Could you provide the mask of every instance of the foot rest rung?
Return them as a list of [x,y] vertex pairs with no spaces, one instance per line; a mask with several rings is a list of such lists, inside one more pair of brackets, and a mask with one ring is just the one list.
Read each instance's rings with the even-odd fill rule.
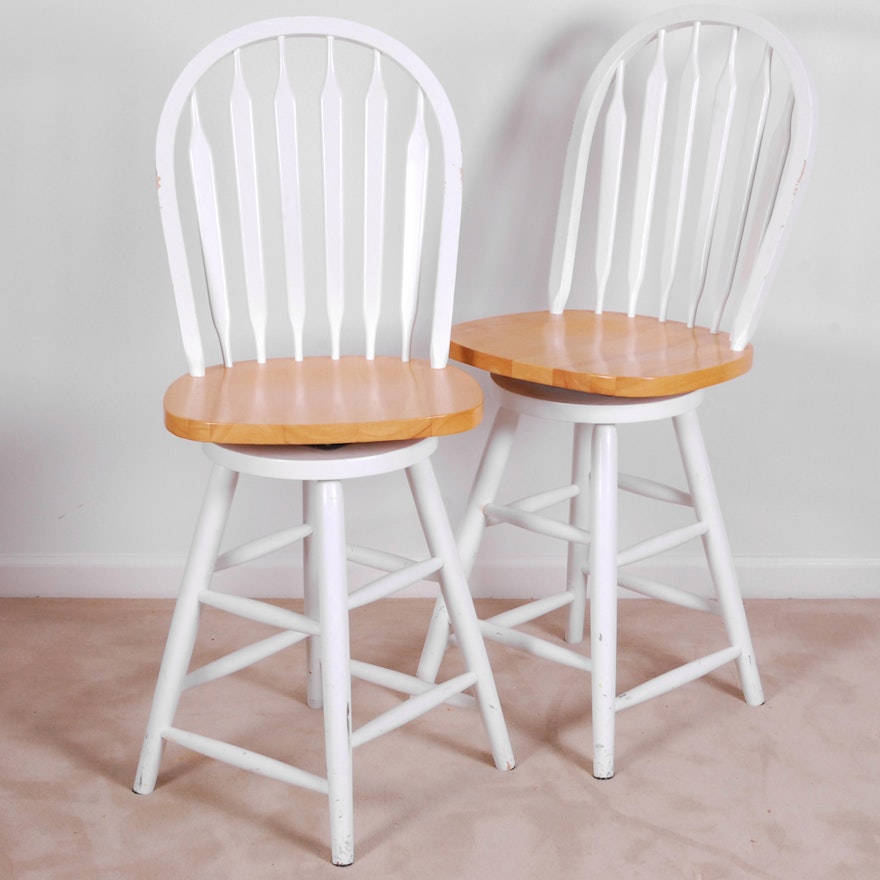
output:
[[422,580],[431,580],[443,566],[442,560],[435,557],[420,561],[414,561],[394,571],[388,573],[353,591],[349,597],[349,608],[353,610],[387,597]]
[[615,702],[615,710],[620,711],[672,690],[697,679],[734,660],[740,656],[742,650],[734,645],[725,649],[690,662],[660,675],[618,696]]
[[200,593],[199,601],[204,604],[267,625],[312,635],[319,635],[320,628],[317,622],[299,613],[265,602],[245,597],[223,593],[212,590],[205,590]]
[[284,631],[230,653],[190,672],[184,679],[182,690],[186,690],[218,679],[242,670],[290,647],[306,638],[306,634],[290,631]]
[[499,626],[489,621],[480,621],[480,628],[484,638],[492,640],[526,652],[543,659],[576,669],[589,672],[591,668],[590,659],[566,647],[554,644],[544,639],[524,633],[512,628]]
[[473,673],[465,673],[438,685],[429,685],[429,689],[403,702],[361,726],[352,736],[352,746],[357,747],[383,734],[396,729],[436,707],[448,701],[454,696],[475,683],[478,677]]
[[550,613],[571,603],[574,595],[570,592],[565,592],[531,601],[488,618],[485,622],[504,627],[515,627]]
[[[397,692],[406,694],[410,696],[417,696],[436,687],[435,683],[395,670],[357,660],[350,660],[351,675],[357,679],[381,686]],[[447,701],[449,705],[465,708],[477,708],[476,700],[469,695],[459,693],[453,696]]]
[[504,522],[545,536],[583,545],[590,544],[590,533],[571,525],[540,514],[531,512],[510,506],[487,504],[482,508],[490,526],[500,522]]
[[210,758],[216,759],[247,771],[326,795],[328,794],[328,785],[326,779],[293,766],[261,754],[192,732],[170,727],[162,733],[163,738]]

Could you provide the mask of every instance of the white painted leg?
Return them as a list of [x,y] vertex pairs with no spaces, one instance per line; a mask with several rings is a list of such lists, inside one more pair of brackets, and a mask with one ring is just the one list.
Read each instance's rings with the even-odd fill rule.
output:
[[457,533],[457,544],[466,577],[471,573],[486,525],[483,509],[485,505],[495,500],[509,460],[519,420],[519,414],[502,406],[497,412],[481,458],[463,518]]
[[172,724],[180,698],[182,682],[188,670],[197,632],[199,613],[199,594],[210,584],[238,480],[237,472],[213,465],[182,580],[164,651],[133,790],[140,794],[149,794],[155,787],[163,749],[163,732]]
[[[485,528],[484,505],[495,500],[510,454],[519,418],[519,414],[501,407],[496,414],[481,460],[458,533],[457,543],[466,578],[470,575]],[[448,643],[449,633],[449,616],[441,597],[435,607],[418,668],[417,676],[427,681],[435,681]]]
[[[313,537],[309,535],[303,543],[304,614],[312,620],[319,620],[319,574],[316,555],[313,551],[312,545]],[[318,710],[322,707],[322,688],[320,654],[320,636],[310,636],[307,641],[307,669],[306,673],[307,705]],[[314,512],[312,508],[311,494],[308,483],[303,483],[302,492],[303,519],[305,523],[312,524]]]
[[688,483],[697,516],[710,527],[703,539],[704,548],[730,642],[741,650],[737,663],[745,700],[750,705],[760,705],[765,701],[733,559],[704,441],[696,411],[689,411],[673,419]]
[[592,536],[589,584],[590,591],[592,724],[593,728],[593,775],[597,778],[611,778],[614,774],[614,756],[617,644],[617,552],[618,464],[616,427],[612,425],[596,425],[592,432],[591,520]]
[[[566,640],[570,643],[577,644],[583,642],[586,610],[586,577],[584,573],[589,560],[589,548],[581,543],[569,542],[568,547],[567,574],[567,589],[573,596],[569,611]],[[572,484],[578,486],[581,491],[570,501],[570,521],[572,525],[585,530],[589,529],[589,485],[590,463],[589,447],[591,434],[591,426],[583,424],[575,424],[573,431]]]
[[448,613],[468,670],[477,676],[474,687],[478,703],[489,738],[496,767],[502,770],[514,769],[515,762],[496,687],[465,574],[430,460],[421,460],[407,470],[408,479],[431,554],[443,560],[444,564],[440,572],[441,589]]
[[351,689],[349,631],[343,494],[341,483],[334,481],[306,483],[306,492],[310,495],[308,506],[314,531],[311,541],[315,568],[319,573],[318,600],[322,634],[320,645],[325,739],[331,839],[331,859],[336,866],[352,864],[354,857],[353,788],[351,730]]

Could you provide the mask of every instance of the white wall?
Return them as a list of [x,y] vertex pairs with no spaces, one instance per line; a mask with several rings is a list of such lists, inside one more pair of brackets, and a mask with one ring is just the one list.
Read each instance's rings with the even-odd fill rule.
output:
[[[576,91],[605,47],[631,22],[670,3],[659,0],[622,0],[601,4],[575,0],[437,0],[428,3],[393,0],[210,0],[131,2],[9,2],[0,16],[0,394],[3,406],[0,476],[0,595],[152,595],[172,592],[202,492],[207,465],[197,448],[168,435],[162,426],[161,397],[167,383],[184,370],[155,204],[152,151],[155,126],[167,89],[188,58],[215,36],[255,18],[316,12],[363,20],[402,39],[422,56],[445,84],[458,115],[465,148],[465,219],[457,318],[540,305],[562,153]],[[704,424],[746,592],[761,595],[880,595],[880,492],[877,328],[880,324],[880,166],[875,160],[880,123],[880,9],[873,0],[768,0],[734,3],[762,13],[786,31],[804,54],[820,99],[820,138],[812,182],[756,343],[756,364],[751,374],[719,390],[704,408]],[[481,593],[534,592],[556,565],[557,549],[496,532],[486,542],[474,589]],[[453,517],[458,515],[486,427],[443,444],[437,463]],[[276,485],[244,486],[234,533],[271,522],[298,503]],[[402,491],[383,494],[379,510],[353,516],[352,530],[415,533]],[[628,464],[671,461],[652,428],[623,441]],[[551,431],[543,440],[546,461],[557,462],[567,440]],[[376,500],[369,489],[355,488],[351,505]],[[523,578],[522,552],[529,552],[536,583]]]

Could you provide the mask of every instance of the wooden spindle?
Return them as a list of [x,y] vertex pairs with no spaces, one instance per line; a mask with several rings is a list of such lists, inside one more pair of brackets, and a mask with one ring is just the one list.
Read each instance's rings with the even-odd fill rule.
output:
[[620,187],[627,122],[627,115],[623,95],[624,73],[624,63],[620,62],[616,71],[611,101],[606,115],[598,207],[595,264],[597,291],[595,312],[600,315],[603,311],[606,288],[611,270],[614,248],[614,241],[620,197]]
[[326,75],[321,96],[321,110],[323,153],[324,216],[327,311],[331,335],[331,357],[336,360],[340,358],[342,322],[344,315],[344,223],[343,144],[342,96],[335,69],[334,52],[334,37],[328,35]]
[[265,363],[266,355],[267,299],[263,257],[261,223],[252,103],[242,69],[240,49],[233,52],[234,72],[230,106],[242,249],[242,253],[248,312],[254,336],[257,362]]
[[692,31],[690,49],[681,76],[679,88],[679,108],[675,128],[673,151],[670,165],[668,206],[661,262],[659,318],[662,322],[667,319],[669,298],[677,270],[690,174],[696,115],[701,80],[699,52],[701,27],[700,22],[695,22]]
[[288,315],[293,335],[295,360],[302,360],[304,355],[303,337],[306,312],[301,192],[299,168],[299,149],[297,131],[297,108],[287,69],[285,47],[285,39],[282,35],[278,38],[279,72],[275,96],[275,118],[279,168],[279,181],[282,221],[282,230]]
[[385,207],[388,98],[382,76],[380,53],[376,50],[374,54],[372,76],[365,103],[364,260],[364,309],[366,358],[371,359],[375,358],[376,340],[380,316],[383,273],[383,246],[385,230]]
[[655,58],[646,85],[636,178],[628,274],[629,292],[628,315],[635,315],[639,296],[644,278],[651,229],[659,159],[660,154],[668,84],[665,56],[666,32],[662,30],[657,33]]
[[693,268],[694,274],[690,288],[693,292],[688,312],[687,324],[694,326],[704,290],[714,235],[726,159],[730,138],[733,113],[736,101],[737,87],[736,55],[738,28],[732,28],[726,65],[720,76],[716,89],[714,110],[705,162],[706,171],[701,192],[695,247],[697,258]]
[[728,261],[726,274],[719,288],[720,294],[716,303],[710,329],[718,333],[731,292],[742,249],[744,232],[752,201],[758,164],[766,126],[771,94],[771,61],[770,48],[766,47],[762,62],[756,76],[749,104],[751,111],[744,128],[742,147],[739,152],[740,168],[735,191],[738,201],[730,207],[735,213],[731,220],[729,237],[722,252]]
[[401,303],[402,359],[410,360],[412,337],[418,301],[422,243],[423,239],[429,156],[429,144],[425,119],[424,95],[419,88],[414,124],[408,142],[405,187],[404,222],[402,256],[402,296]]
[[219,340],[223,361],[228,367],[232,365],[229,299],[219,215],[215,173],[212,150],[201,123],[196,96],[194,92],[190,100],[191,118],[191,129],[189,153],[200,239],[212,320]]
[[[740,303],[731,333],[731,349],[739,352],[746,347],[760,316],[761,304],[766,286],[766,274],[754,265],[758,260],[759,250],[767,245],[767,252],[772,254],[773,242],[766,244],[765,239],[771,232],[774,208],[779,190],[789,184],[794,192],[799,187],[805,167],[789,167],[789,155],[796,110],[793,93],[789,92],[779,121],[771,136],[762,148],[767,154],[767,163],[763,171],[763,184],[760,188],[759,198],[752,207],[746,247],[753,278]],[[772,235],[781,236],[784,225],[772,228]]]

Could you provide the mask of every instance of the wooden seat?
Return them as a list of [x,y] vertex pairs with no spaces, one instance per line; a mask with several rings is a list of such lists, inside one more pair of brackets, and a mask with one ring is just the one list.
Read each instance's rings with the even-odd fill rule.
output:
[[[468,430],[482,419],[482,391],[474,378],[447,364],[461,207],[461,151],[457,125],[444,90],[425,65],[398,41],[362,25],[329,18],[272,19],[238,29],[210,44],[188,64],[172,88],[160,118],[156,156],[162,222],[188,370],[165,395],[165,424],[174,435],[202,443],[212,468],[170,628],[133,790],[146,795],[156,786],[164,744],[170,742],[256,773],[315,791],[329,800],[331,860],[341,866],[354,861],[352,750],[444,704],[478,708],[496,767],[512,769],[514,760],[485,646],[430,458],[441,436]],[[188,690],[239,671],[304,641],[307,706],[323,709],[326,774],[316,773],[214,734],[206,717],[197,731],[174,721]],[[462,650],[463,671],[438,684],[349,656],[349,613],[424,580],[437,582]],[[405,473],[427,548],[414,558],[402,547],[361,547],[346,535],[343,485],[348,479],[380,477],[393,472]],[[220,551],[240,474],[302,483],[302,517],[275,532]],[[303,611],[225,592],[213,581],[213,573],[257,559],[291,544],[302,545]],[[203,605],[268,626],[266,637],[190,670]],[[401,693],[388,710],[352,729],[352,676]],[[350,589],[348,571],[353,563],[369,571],[366,582]],[[217,364],[209,366],[211,340],[216,338]]]
[[[801,61],[788,40],[764,20],[744,12],[710,5],[662,12],[636,26],[609,50],[586,85],[575,119],[565,165],[546,311],[488,317],[453,327],[451,357],[492,374],[498,407],[457,537],[466,571],[472,568],[485,528],[506,523],[567,544],[567,582],[554,591],[535,584],[535,599],[482,622],[484,636],[544,658],[592,673],[593,775],[601,779],[614,775],[615,713],[735,662],[747,703],[762,704],[763,693],[733,561],[696,412],[708,388],[743,375],[752,366],[751,338],[811,160],[813,113],[811,90]],[[617,692],[617,597],[619,588],[723,617],[727,639],[704,656],[691,645],[692,632],[681,633],[680,663],[622,694]],[[540,486],[514,501],[498,500],[519,423],[523,417],[573,425],[571,477],[563,485]],[[685,487],[670,485],[618,468],[618,426],[670,419],[683,464]],[[619,543],[618,492],[692,510],[690,519],[624,547]],[[663,567],[647,567],[655,557],[696,541],[702,544],[710,577],[705,592],[666,582]],[[517,627],[567,606],[566,641],[583,641],[589,588],[589,655]],[[440,607],[422,653],[419,675],[432,681],[440,665],[449,632]],[[542,469],[518,463],[518,480]],[[550,513],[560,503],[568,506],[567,519]]]
[[352,356],[339,358],[271,359],[263,364],[249,360],[229,369],[221,365],[208,368],[203,377],[182,376],[165,392],[165,426],[176,436],[204,442],[244,444],[342,444],[435,437],[467,431],[480,423],[482,415],[482,392],[474,379],[452,365],[437,370],[426,361],[378,357],[372,360]]
[[455,325],[450,351],[453,359],[498,375],[576,391],[619,397],[655,397],[679,394],[727,381],[748,371],[752,362],[751,345],[740,351],[731,350],[728,334],[713,333],[708,329],[674,321],[660,321],[650,316],[629,316],[615,312],[599,314],[590,311],[572,310],[557,315],[544,311],[493,317]]

